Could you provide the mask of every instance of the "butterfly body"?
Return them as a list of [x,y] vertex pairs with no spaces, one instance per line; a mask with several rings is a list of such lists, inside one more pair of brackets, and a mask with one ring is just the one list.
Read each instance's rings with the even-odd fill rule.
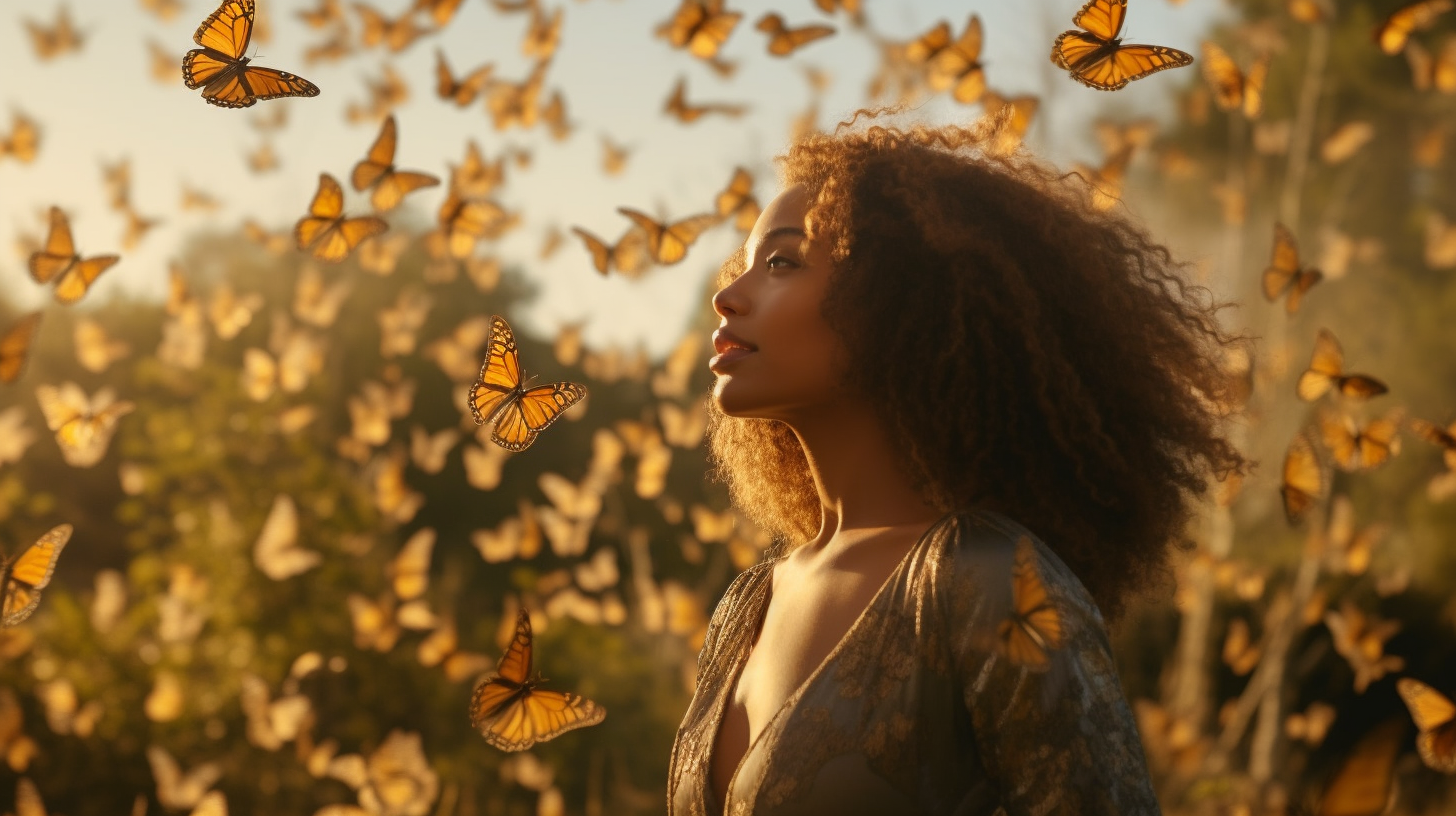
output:
[[255,15],[255,0],[226,0],[198,27],[193,39],[201,48],[189,50],[182,60],[183,81],[189,89],[202,88],[202,96],[210,104],[227,108],[248,108],[258,101],[289,96],[313,97],[319,95],[319,88],[306,79],[273,68],[249,67],[252,58],[245,56],[251,39]]

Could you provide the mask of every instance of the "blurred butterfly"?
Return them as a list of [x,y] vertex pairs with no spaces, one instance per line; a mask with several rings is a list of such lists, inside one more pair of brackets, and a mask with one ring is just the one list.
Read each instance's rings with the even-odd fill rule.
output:
[[1243,72],[1225,50],[1211,41],[1203,41],[1202,48],[1204,77],[1213,93],[1214,102],[1223,111],[1241,110],[1246,118],[1252,119],[1258,117],[1263,108],[1263,91],[1269,67],[1269,59],[1266,54],[1255,60],[1247,73]]
[[723,0],[684,0],[671,19],[659,26],[656,31],[657,35],[666,39],[675,48],[685,48],[696,57],[706,60],[714,58],[742,17],[741,13],[723,11]]
[[465,259],[473,253],[476,243],[482,239],[498,237],[518,222],[518,215],[509,212],[493,201],[462,198],[452,191],[438,210],[438,220],[449,256],[457,260]]
[[157,785],[157,800],[165,808],[177,810],[194,807],[203,799],[222,776],[222,766],[216,762],[206,762],[196,766],[184,774],[178,762],[168,751],[158,745],[150,745],[145,752]]
[[396,233],[386,237],[373,237],[361,242],[358,248],[358,262],[362,269],[380,276],[388,276],[395,271],[400,256],[413,240],[409,233]]
[[124,250],[130,250],[135,248],[146,234],[163,221],[159,218],[145,218],[129,204],[122,209],[127,220],[121,243]]
[[376,139],[365,158],[356,164],[351,174],[351,183],[357,192],[372,188],[371,202],[377,212],[386,212],[397,206],[408,193],[421,188],[439,185],[439,179],[433,175],[417,172],[396,170],[394,163],[397,140],[396,118],[392,114],[386,118]]
[[1253,642],[1247,622],[1242,618],[1234,618],[1229,625],[1222,651],[1222,659],[1236,676],[1247,676],[1255,667],[1261,658],[1262,650],[1258,644]]
[[498,445],[467,445],[463,450],[462,457],[468,483],[476,489],[486,491],[493,490],[500,484],[503,465],[510,452]]
[[1424,259],[1427,266],[1433,269],[1443,269],[1456,267],[1456,225],[1450,225],[1440,213],[1432,212],[1427,217],[1424,227]]
[[[502,563],[519,559],[528,560],[536,557],[541,550],[542,532],[534,506],[524,499],[520,499],[518,514],[504,520],[493,529],[476,529],[471,534],[471,541],[486,563]],[[496,450],[503,450],[496,446],[490,446]]]
[[253,317],[264,304],[263,296],[256,292],[238,295],[229,284],[223,283],[214,292],[208,307],[208,316],[218,337],[223,340],[231,340],[252,322]]
[[[93,373],[102,373],[115,361],[126,357],[132,349],[125,341],[110,338],[99,322],[88,318],[81,318],[75,323],[74,334],[74,343],[76,356],[82,367]],[[0,349],[3,349],[4,341],[0,339]],[[0,372],[1,380],[4,372]]]
[[515,637],[497,665],[496,671],[475,688],[470,705],[471,721],[491,745],[505,751],[522,751],[570,730],[600,723],[606,716],[606,710],[594,702],[568,692],[550,691],[539,687],[545,679],[532,672],[532,632],[529,614],[523,607],[517,617]]
[[646,269],[649,258],[647,250],[647,234],[634,225],[622,234],[615,245],[609,245],[593,234],[579,227],[572,227],[572,232],[581,238],[591,254],[594,268],[602,275],[606,275],[611,269],[615,268],[629,277],[636,277]]
[[1371,562],[1374,548],[1385,538],[1389,531],[1388,526],[1383,524],[1369,524],[1357,532],[1355,528],[1353,504],[1348,496],[1342,494],[1333,500],[1326,535],[1326,557],[1334,571],[1355,576],[1365,574]]
[[1456,3],[1451,0],[1423,0],[1405,6],[1390,14],[1375,31],[1374,36],[1382,51],[1388,55],[1399,54],[1406,46],[1410,36],[1414,31],[1423,30],[1432,26],[1438,17],[1456,7]]
[[312,28],[321,29],[333,24],[344,22],[344,12],[340,0],[320,0],[315,8],[299,10],[296,15]]
[[541,60],[550,59],[555,53],[559,43],[563,14],[562,8],[558,8],[548,17],[538,5],[532,8],[531,19],[522,41],[522,51],[525,56]]
[[50,530],[18,556],[0,560],[0,609],[0,626],[11,627],[27,619],[39,604],[42,590],[49,584],[61,551],[74,531],[70,524],[61,524]]
[[1371,683],[1379,679],[1389,672],[1404,670],[1405,662],[1401,656],[1384,654],[1385,643],[1401,630],[1402,624],[1397,620],[1383,620],[1364,613],[1348,600],[1341,603],[1341,612],[1327,611],[1324,620],[1330,631],[1336,651],[1346,658],[1355,673],[1354,688],[1357,694],[1363,694]]
[[394,619],[394,600],[387,592],[377,603],[358,593],[350,593],[346,599],[354,632],[355,646],[360,649],[369,649],[385,653],[392,650],[401,633],[401,629]]
[[183,9],[182,0],[139,0],[143,9],[150,12],[163,21],[168,21],[177,16]]
[[48,27],[29,19],[25,19],[25,24],[38,58],[43,62],[73,51],[79,51],[84,41],[84,37],[73,25],[66,6],[62,5],[59,9],[55,23]]
[[1424,763],[1431,768],[1445,774],[1456,774],[1456,706],[1449,698],[1427,685],[1412,678],[1404,677],[1397,681],[1397,689],[1420,732],[1417,741],[1417,749]]
[[1399,720],[1388,720],[1372,729],[1356,743],[1354,748],[1339,767],[1324,793],[1317,816],[1378,816],[1389,811],[1389,804],[1392,799],[1396,760],[1403,748],[1405,725]]
[[661,223],[639,211],[619,206],[618,212],[632,220],[646,235],[649,254],[655,262],[664,265],[676,264],[685,258],[687,250],[705,230],[719,222],[720,216],[713,214],[701,214],[674,222]]
[[1324,4],[1325,0],[1286,0],[1286,7],[1291,17],[1297,21],[1306,24],[1313,24],[1321,21],[1327,17],[1326,8]]
[[432,633],[423,639],[417,648],[417,658],[422,666],[431,667],[440,666],[449,682],[459,682],[476,677],[489,671],[491,666],[488,656],[479,653],[459,651],[458,632],[454,621],[446,619]]
[[288,121],[288,103],[280,103],[279,105],[271,106],[266,113],[256,113],[248,119],[248,123],[251,127],[263,134],[280,131],[285,127]]
[[278,494],[275,498],[254,546],[253,553],[254,563],[266,576],[275,581],[282,581],[318,566],[323,559],[320,553],[302,548],[298,544],[299,526],[296,505],[288,494]]
[[550,100],[540,111],[540,119],[547,127],[552,138],[557,141],[567,139],[575,126],[567,119],[564,95],[558,90],[553,92]]
[[24,369],[43,313],[36,311],[23,316],[0,335],[0,383],[13,383],[19,378]]
[[288,251],[291,242],[286,231],[271,232],[265,229],[253,219],[246,219],[243,224],[243,233],[250,240],[262,248],[270,255],[279,256]]
[[493,71],[493,63],[488,63],[457,79],[451,70],[442,50],[436,49],[436,92],[438,97],[462,107],[470,105],[486,87]]
[[1262,287],[1264,295],[1271,302],[1277,301],[1281,295],[1288,295],[1285,304],[1286,313],[1291,315],[1296,313],[1302,301],[1303,295],[1324,278],[1322,272],[1317,268],[1301,266],[1296,239],[1292,232],[1281,223],[1276,223],[1274,229],[1274,243],[1270,266],[1265,269],[1262,276]]
[[391,52],[399,53],[427,32],[416,24],[412,13],[405,13],[394,19],[390,19],[377,10],[361,3],[355,3],[354,7],[361,17],[363,28],[360,41],[367,48],[372,48],[385,43]]
[[523,82],[517,83],[502,80],[490,82],[486,90],[486,106],[496,130],[503,131],[515,126],[527,129],[534,127],[540,114],[539,100],[549,60],[541,60],[536,63],[531,72]]
[[559,418],[566,410],[586,396],[587,390],[584,386],[570,382],[559,382],[527,388],[523,383],[516,342],[512,331],[503,318],[493,315],[490,319],[490,328],[486,358],[476,382],[469,391],[469,406],[477,425],[495,422],[491,440],[500,446],[518,452],[529,447],[539,433]]
[[74,382],[67,382],[58,387],[44,384],[37,386],[36,395],[48,426],[54,433],[66,462],[74,467],[89,467],[97,463],[104,455],[120,418],[136,409],[131,401],[116,401],[113,390],[105,386],[89,399]]
[[244,673],[241,678],[239,700],[246,717],[246,735],[250,743],[265,750],[276,751],[286,743],[294,740],[311,720],[313,713],[311,700],[306,696],[298,693],[281,695],[277,700],[270,700],[269,688],[263,679],[251,673]]
[[1286,717],[1284,725],[1284,733],[1291,739],[1301,740],[1311,747],[1318,746],[1323,740],[1330,726],[1336,718],[1337,710],[1327,703],[1314,702],[1303,712],[1293,712]]
[[50,227],[44,247],[29,256],[29,268],[32,276],[40,285],[55,281],[54,298],[62,304],[71,304],[81,299],[100,275],[120,260],[118,255],[105,255],[82,259],[75,248],[68,219],[62,209],[53,206],[49,211]]
[[398,553],[386,566],[385,572],[390,581],[395,596],[402,601],[411,601],[421,597],[428,588],[430,563],[436,538],[435,529],[426,527],[417,531],[407,540]]
[[797,28],[788,28],[782,16],[774,12],[768,12],[755,23],[756,29],[769,35],[768,51],[770,55],[782,57],[787,56],[806,45],[820,39],[830,36],[836,32],[832,26],[822,25],[808,25]]
[[1367,144],[1376,135],[1373,123],[1362,120],[1354,120],[1342,124],[1320,144],[1320,159],[1327,164],[1334,165],[1342,163],[1350,158]]
[[434,302],[432,297],[417,287],[409,286],[401,290],[394,305],[383,308],[378,315],[381,336],[380,354],[385,359],[415,353],[418,332],[425,322]]
[[1317,400],[1333,389],[1347,398],[1362,400],[1386,393],[1388,389],[1384,383],[1368,375],[1343,373],[1343,352],[1334,335],[1324,328],[1317,335],[1313,354],[1309,368],[1301,374],[1296,384],[1296,392],[1300,399],[1307,401]]
[[1073,163],[1073,171],[1084,178],[1090,187],[1092,208],[1101,212],[1110,209],[1119,202],[1123,179],[1133,153],[1133,147],[1129,145],[1106,159],[1101,167],[1095,168],[1079,163]]
[[1403,414],[1401,408],[1396,408],[1361,426],[1350,414],[1325,412],[1320,414],[1319,425],[1326,446],[1331,452],[1337,465],[1344,471],[1351,472],[1366,470],[1377,466],[1399,453],[1400,443],[1398,433]]
[[37,123],[22,113],[13,112],[11,130],[8,136],[0,137],[0,159],[10,156],[23,163],[30,163],[36,158],[39,144],[39,129]]
[[315,97],[320,93],[318,87],[303,78],[275,69],[249,66],[250,59],[246,55],[253,31],[255,12],[255,0],[225,0],[199,27],[192,39],[203,48],[188,51],[182,62],[183,81],[189,89],[203,88],[202,96],[208,103],[227,108],[249,107],[257,101],[289,96]]
[[692,105],[687,102],[685,96],[685,79],[679,78],[664,106],[664,111],[687,125],[696,121],[704,115],[716,113],[735,118],[740,117],[747,112],[747,106],[723,103],[711,103],[700,105]]
[[953,98],[963,104],[974,104],[979,101],[986,88],[983,68],[980,61],[983,39],[982,25],[977,14],[972,14],[964,31],[958,39],[937,50],[928,62],[928,78],[931,89],[940,92],[951,88]]
[[464,0],[416,0],[412,7],[411,12],[425,12],[439,29],[449,24]]
[[701,398],[690,406],[684,408],[670,402],[659,403],[658,412],[664,438],[669,444],[688,449],[696,448],[701,444],[707,425],[706,398]]
[[[1004,116],[1003,125],[994,135],[991,143],[993,151],[996,155],[1008,154],[1020,145],[1039,107],[1039,98],[1027,95],[1006,98],[997,93],[987,90],[982,93],[980,101],[987,117],[998,118]],[[1108,150],[1109,154],[1116,153],[1116,150]]]
[[715,208],[720,219],[733,219],[734,227],[740,231],[746,232],[751,230],[760,213],[760,207],[753,194],[754,181],[751,175],[741,167],[736,167],[728,185],[715,199]]
[[346,120],[351,123],[374,122],[382,121],[392,110],[409,99],[409,86],[390,64],[385,64],[381,70],[381,76],[377,79],[365,77],[364,81],[368,96],[367,103],[350,102],[346,108]]
[[1189,65],[1194,61],[1192,56],[1180,50],[1156,45],[1123,45],[1119,36],[1124,22],[1127,0],[1088,0],[1074,16],[1073,23],[1082,30],[1069,30],[1056,37],[1051,53],[1051,62],[1066,70],[1080,83],[1098,90],[1113,91],[1157,71]]
[[1050,666],[1050,653],[1063,645],[1062,616],[1050,598],[1036,565],[1037,554],[1030,538],[1023,536],[1017,542],[1011,575],[1012,603],[1011,614],[997,625],[997,651],[1017,666],[1024,666],[1034,671],[1044,671]]
[[295,288],[292,312],[300,321],[321,328],[332,326],[337,319],[343,304],[354,289],[354,280],[343,276],[331,283],[326,282],[322,271],[312,264],[305,264],[300,271]]
[[1426,91],[1433,88],[1443,94],[1456,93],[1456,39],[1447,38],[1437,55],[1433,57],[1420,43],[1411,42],[1406,46],[1404,53],[1411,71],[1413,87],[1419,91]]
[[410,447],[411,459],[416,467],[428,474],[437,474],[444,468],[448,454],[460,440],[460,432],[454,428],[446,428],[431,435],[422,427],[417,425],[411,428],[411,442]]
[[1298,523],[1310,510],[1322,495],[1324,488],[1324,473],[1312,444],[1303,432],[1294,438],[1286,452],[1282,473],[1281,495],[1286,516],[1290,524]]
[[388,223],[375,216],[346,218],[343,213],[343,191],[337,181],[328,173],[321,173],[318,189],[310,205],[309,214],[298,221],[295,227],[295,239],[299,250],[312,250],[313,257],[331,263],[341,262],[361,241],[388,230]]

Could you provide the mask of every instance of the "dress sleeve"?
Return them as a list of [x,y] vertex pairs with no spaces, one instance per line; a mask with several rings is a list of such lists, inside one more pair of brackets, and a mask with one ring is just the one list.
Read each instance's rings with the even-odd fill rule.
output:
[[972,725],[977,753],[1007,815],[1145,816],[1162,813],[1153,791],[1137,727],[1119,681],[1103,620],[1092,598],[1066,565],[1035,537],[994,530],[980,533],[954,573],[961,586],[952,588],[949,624],[954,669]]

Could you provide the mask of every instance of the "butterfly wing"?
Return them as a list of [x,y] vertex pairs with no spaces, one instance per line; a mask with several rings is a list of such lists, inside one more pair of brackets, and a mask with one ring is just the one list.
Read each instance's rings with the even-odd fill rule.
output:
[[336,225],[343,213],[343,192],[337,181],[328,173],[321,173],[318,190],[309,207],[309,214],[296,223],[295,236],[298,248],[304,251],[317,242],[322,235]]
[[1202,69],[1205,79],[1213,92],[1215,104],[1223,111],[1233,110],[1241,106],[1244,98],[1245,80],[1243,73],[1224,49],[1210,41],[1204,41],[1201,47],[1203,59]]
[[74,303],[83,297],[95,281],[101,274],[119,261],[120,257],[116,255],[106,255],[86,259],[78,262],[72,266],[61,276],[54,289],[54,298],[64,305]]
[[1328,330],[1321,329],[1317,336],[1309,368],[1301,374],[1296,384],[1296,392],[1300,399],[1307,401],[1315,401],[1328,392],[1343,371],[1343,352],[1337,340]]
[[653,250],[654,260],[665,265],[675,264],[684,259],[688,249],[705,230],[719,222],[720,216],[709,214],[703,214],[679,221],[665,227],[661,232]]
[[357,163],[352,171],[351,182],[356,191],[362,191],[374,185],[392,169],[397,143],[397,126],[395,117],[392,113],[383,122],[379,133],[364,160]]
[[532,688],[526,691],[495,718],[478,726],[489,743],[502,750],[514,751],[526,750],[537,743],[549,740],[567,731],[600,723],[607,713],[604,708],[592,701],[568,692],[544,690]]
[[1012,572],[1012,615],[999,625],[1001,651],[1012,663],[1038,671],[1045,670],[1049,665],[1051,651],[1061,647],[1064,639],[1060,613],[1052,602],[1036,566],[1036,553],[1030,538],[1022,537],[1018,542]]
[[1323,473],[1312,445],[1304,434],[1299,434],[1291,443],[1287,451],[1283,466],[1283,483],[1280,489],[1287,520],[1292,524],[1298,523],[1311,509],[1323,490]]
[[70,268],[76,258],[76,254],[68,219],[62,209],[52,206],[50,213],[50,226],[45,247],[33,253],[29,259],[29,268],[33,278],[39,283],[43,284],[47,283]]
[[204,20],[194,34],[193,40],[196,44],[234,61],[241,59],[246,53],[250,41],[255,13],[255,0],[225,0],[211,15]]
[[[320,89],[311,82],[296,75],[276,69],[253,66],[248,66],[241,71],[241,83],[247,89],[246,97],[238,107],[251,106],[255,101],[286,97],[314,97],[319,95]],[[223,102],[208,98],[217,105]]]
[[1126,11],[1126,0],[1090,0],[1074,15],[1073,24],[1104,41],[1111,41],[1117,39],[1122,27]]
[[1397,688],[1420,732],[1417,742],[1418,751],[1428,766],[1444,773],[1456,773],[1456,704],[1426,684],[1407,677],[1397,680]]
[[23,317],[0,338],[0,383],[13,383],[18,379],[23,370],[41,318],[42,313],[37,311]]
[[493,430],[492,440],[501,446],[516,453],[529,447],[539,432],[557,420],[565,410],[581,400],[587,393],[585,386],[569,382],[559,382],[528,389],[506,404]]
[[609,273],[611,256],[611,247],[594,235],[579,227],[573,227],[572,231],[582,239],[592,256],[593,265],[600,274],[605,275]]
[[1164,46],[1148,45],[1119,45],[1114,47],[1100,49],[1079,60],[1065,53],[1071,74],[1077,80],[1083,84],[1096,89],[1110,91],[1120,89],[1130,82],[1162,70],[1190,65],[1193,61],[1192,56],[1182,51]]
[[407,194],[421,188],[435,186],[441,182],[438,177],[420,172],[391,170],[386,172],[375,187],[371,197],[371,203],[378,212],[386,212],[397,206]]
[[483,424],[495,417],[503,405],[519,394],[521,379],[517,345],[512,331],[503,318],[493,315],[487,344],[487,354],[479,375],[469,393],[469,407],[477,425]]
[[73,529],[70,524],[61,524],[46,533],[11,564],[5,573],[3,591],[3,608],[0,612],[0,626],[12,626],[24,620],[34,611],[40,600],[40,590],[47,586],[52,576],[60,553],[69,539]]

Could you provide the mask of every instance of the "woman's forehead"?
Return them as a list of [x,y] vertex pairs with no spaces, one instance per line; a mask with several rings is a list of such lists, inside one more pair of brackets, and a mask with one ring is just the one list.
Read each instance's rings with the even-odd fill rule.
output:
[[797,183],[784,189],[763,208],[744,245],[747,252],[752,255],[757,246],[773,234],[789,230],[798,230],[802,235],[805,225],[805,220],[809,207],[809,198],[806,187]]

